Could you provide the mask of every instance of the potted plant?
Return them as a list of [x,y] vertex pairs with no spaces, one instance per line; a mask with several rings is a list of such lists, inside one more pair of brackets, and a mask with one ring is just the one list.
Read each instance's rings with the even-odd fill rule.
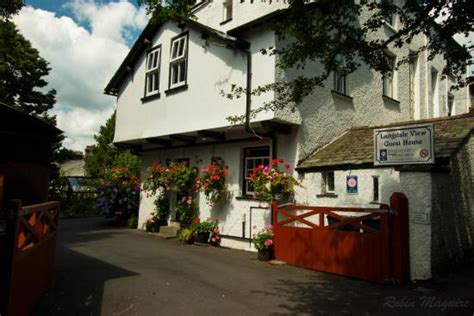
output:
[[208,220],[193,225],[192,228],[196,235],[196,238],[195,240],[197,243],[208,244],[212,237],[211,234],[213,234],[215,228],[217,228],[217,222],[208,219]]
[[263,261],[268,261],[273,259],[274,236],[273,232],[273,228],[270,224],[264,228],[264,229],[257,233],[253,235],[252,242],[258,251],[258,260]]
[[192,244],[194,241],[195,237],[195,233],[192,229],[188,228],[183,228],[185,229],[181,229],[179,236],[179,241],[186,244]]
[[159,220],[155,213],[151,213],[152,216],[147,219],[144,224],[143,224],[146,231],[149,232],[158,232],[159,230]]
[[270,166],[261,165],[253,168],[253,171],[250,175],[250,183],[252,186],[256,199],[262,202],[267,202],[271,203],[277,201],[281,203],[290,200],[294,196],[295,186],[299,185],[298,181],[288,172],[291,167],[288,163],[284,165],[285,171],[282,170],[281,166],[285,161],[282,159],[273,159]]
[[228,191],[226,183],[226,178],[229,174],[227,170],[229,165],[223,164],[222,160],[218,160],[207,166],[207,168],[202,169],[202,175],[197,179],[196,184],[196,190],[202,190],[206,197],[207,203],[211,206],[215,205],[218,201],[227,198],[228,194]]

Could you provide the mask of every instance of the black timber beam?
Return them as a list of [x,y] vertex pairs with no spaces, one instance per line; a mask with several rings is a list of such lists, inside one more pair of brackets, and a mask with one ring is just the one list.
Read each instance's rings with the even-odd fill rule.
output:
[[166,139],[157,137],[154,137],[150,138],[146,138],[146,141],[149,143],[155,144],[167,147],[169,147],[172,145],[172,141],[170,139]]
[[263,127],[269,130],[269,131],[278,133],[283,134],[291,134],[291,125],[286,124],[278,122],[272,121],[263,121],[264,122],[261,122],[262,127]]
[[196,137],[184,135],[179,135],[180,134],[176,135],[169,135],[170,139],[175,141],[188,144],[192,144],[196,143]]
[[204,130],[196,132],[202,137],[209,138],[219,141],[225,141],[226,138],[224,133],[220,132],[205,130]]

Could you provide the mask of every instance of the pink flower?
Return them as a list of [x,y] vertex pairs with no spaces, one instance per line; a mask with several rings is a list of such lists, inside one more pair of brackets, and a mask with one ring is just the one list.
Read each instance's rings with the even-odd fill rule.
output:
[[273,226],[271,225],[267,225],[265,228],[266,230],[271,232],[272,230],[273,232]]
[[216,227],[213,229],[213,233],[218,234],[219,233],[219,229],[220,228]]
[[265,246],[269,247],[273,245],[273,241],[271,239],[267,239],[264,244],[265,244]]
[[191,205],[192,204],[192,200],[190,197],[188,200],[187,198],[186,204]]

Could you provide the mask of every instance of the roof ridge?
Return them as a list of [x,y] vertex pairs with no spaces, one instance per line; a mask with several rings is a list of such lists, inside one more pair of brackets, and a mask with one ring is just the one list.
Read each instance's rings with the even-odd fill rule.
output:
[[413,124],[434,123],[442,121],[456,120],[460,119],[473,118],[474,120],[474,109],[469,112],[453,116],[449,116],[433,118],[428,118],[417,120],[410,120],[390,123],[386,124],[370,125],[354,126],[350,128],[350,130],[373,129],[378,128],[398,126],[407,125]]

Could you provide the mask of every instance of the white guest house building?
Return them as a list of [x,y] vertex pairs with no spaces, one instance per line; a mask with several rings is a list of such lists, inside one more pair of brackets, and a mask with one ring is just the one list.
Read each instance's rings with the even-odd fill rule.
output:
[[[148,25],[144,30],[105,89],[105,93],[117,97],[115,144],[132,148],[141,154],[143,173],[154,161],[165,164],[169,161],[185,159],[200,169],[208,165],[214,157],[221,157],[229,167],[227,182],[231,195],[230,200],[210,208],[202,195],[199,202],[200,219],[218,219],[223,246],[251,250],[250,235],[272,221],[268,206],[254,200],[248,186],[249,172],[254,165],[267,164],[273,158],[281,158],[292,165],[294,174],[302,184],[297,190],[296,203],[314,205],[347,206],[373,206],[379,203],[387,203],[393,191],[404,192],[410,201],[410,211],[423,212],[431,219],[421,224],[410,217],[410,274],[412,279],[426,279],[431,277],[434,270],[446,263],[462,257],[466,249],[472,248],[474,235],[473,202],[473,142],[470,138],[474,122],[466,89],[454,93],[450,92],[451,81],[441,79],[441,72],[446,61],[440,56],[429,62],[426,52],[414,55],[410,64],[405,64],[384,78],[381,74],[364,67],[343,78],[336,73],[328,79],[324,88],[319,87],[298,106],[297,111],[270,111],[260,113],[250,121],[250,127],[232,125],[226,118],[235,115],[245,115],[249,108],[254,110],[275,97],[273,91],[257,96],[229,99],[221,96],[221,90],[228,91],[232,84],[242,87],[254,87],[301,74],[293,70],[282,71],[276,68],[275,56],[262,55],[261,48],[284,46],[272,30],[269,21],[284,17],[284,2],[273,2],[224,0],[203,1],[194,7],[197,20],[179,24],[174,21]],[[435,146],[436,164],[428,167],[392,166],[374,167],[372,132],[374,127],[405,125],[423,119],[435,124]],[[142,195],[140,204],[139,228],[154,210],[153,198]],[[426,39],[419,35],[409,47],[390,49],[395,64],[398,57],[424,44]],[[345,194],[346,175],[358,175],[359,189],[358,194]],[[380,31],[379,37],[389,36],[397,29],[398,20],[395,15]],[[447,198],[441,197],[454,185],[459,192]],[[304,71],[309,73],[316,71],[318,66],[310,64]],[[451,209],[448,221],[443,206]],[[455,169],[453,161],[464,166]]]

